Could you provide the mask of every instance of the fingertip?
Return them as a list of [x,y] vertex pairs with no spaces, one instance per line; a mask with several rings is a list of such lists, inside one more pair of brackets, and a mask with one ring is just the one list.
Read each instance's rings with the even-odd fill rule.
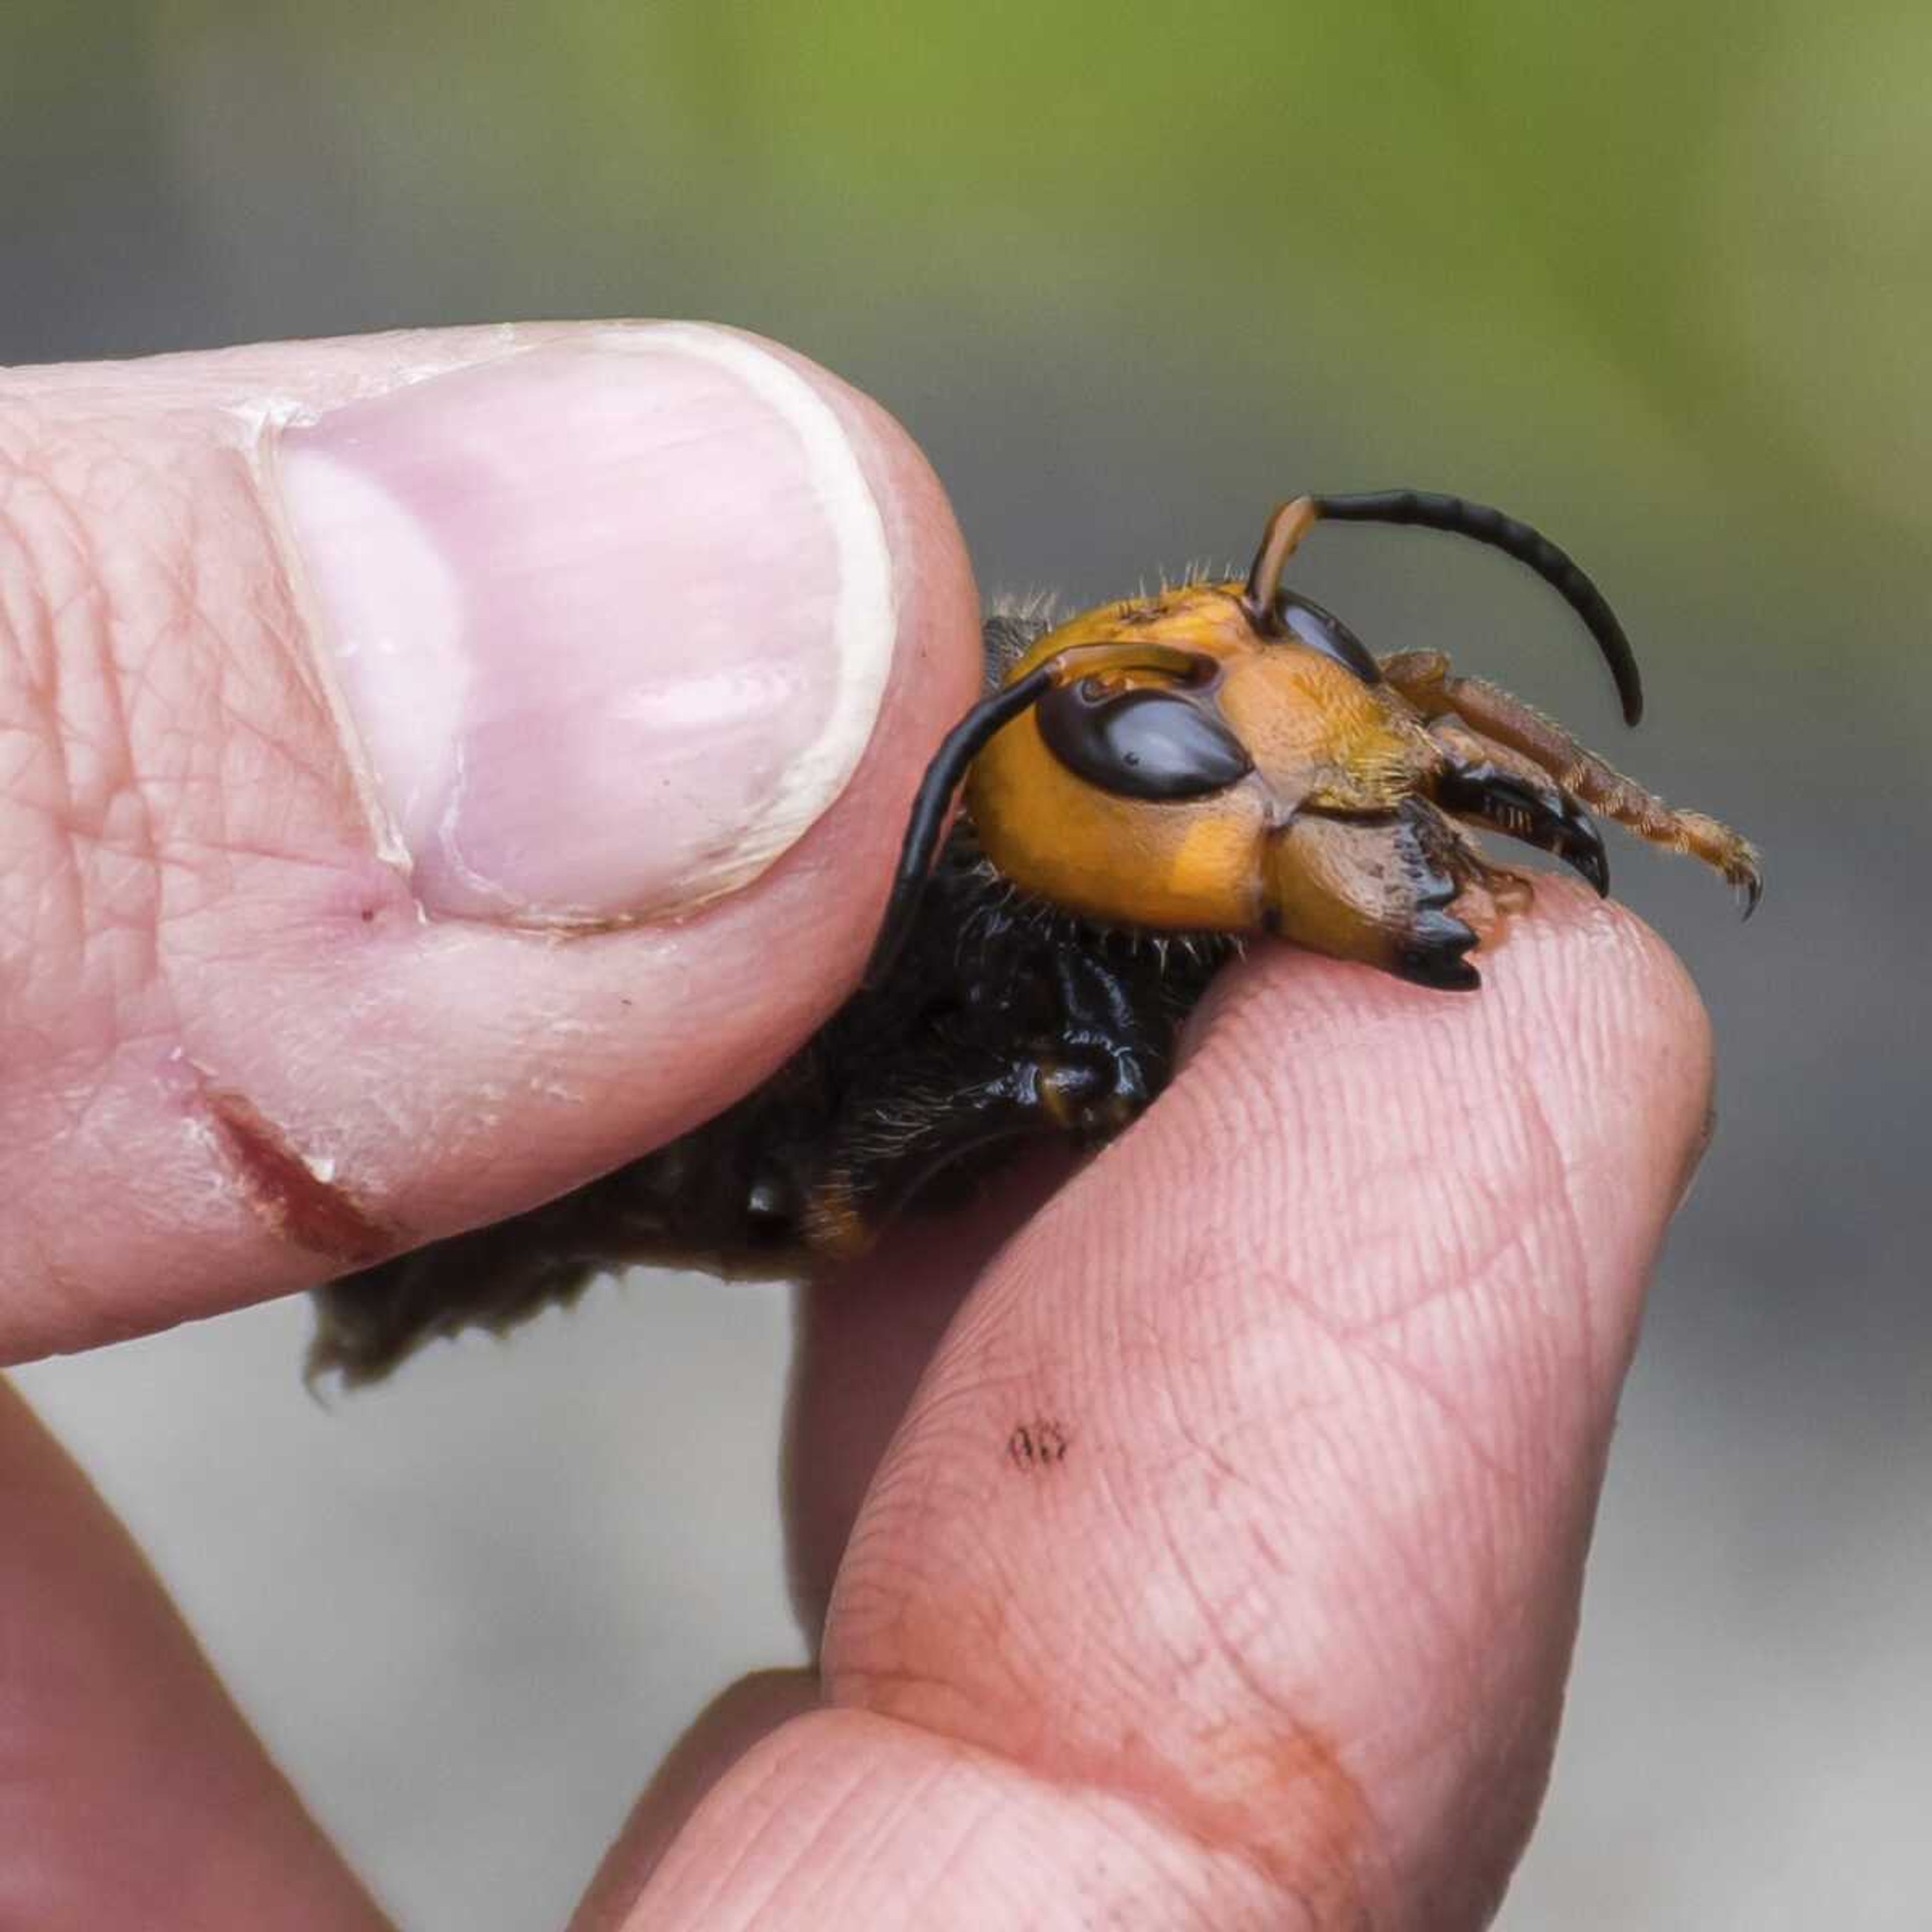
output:
[[663,1760],[611,1845],[570,1922],[569,1932],[616,1932],[627,1924],[665,1851],[720,1780],[765,1738],[792,1719],[815,1708],[820,1697],[816,1672],[808,1670],[772,1668],[738,1679],[717,1696],[693,1720]]
[[[1451,996],[1280,946],[1258,944],[1216,986],[1175,1084],[1016,1237],[948,1336],[868,1498],[839,1577],[825,1650],[832,1696],[1010,1753],[1049,1775],[1129,1788],[1299,1879],[1344,1877],[1372,1903],[1431,1895],[1448,1922],[1478,1922],[1514,1861],[1546,1776],[1603,1454],[1655,1251],[1706,1118],[1709,1023],[1682,967],[1638,920],[1577,888],[1552,883],[1486,959],[1481,992]],[[1054,1443],[1051,1461],[1001,1454],[1024,1430]],[[1065,1602],[1118,1614],[1059,1616]]]
[[[1222,980],[1196,1016],[1185,1048],[1191,1083],[1186,1103],[1210,1117],[1286,1107],[1316,1162],[1342,1154],[1365,1174],[1399,1162],[1420,1136],[1436,1146],[1438,1161],[1471,1163],[1505,1120],[1534,1120],[1511,1136],[1519,1155],[1556,1155],[1564,1178],[1582,1184],[1614,1169],[1618,1184],[1598,1197],[1585,1184],[1577,1201],[1612,1228],[1654,1240],[1681,1194],[1686,1163],[1703,1143],[1714,1072],[1710,1019],[1690,974],[1661,937],[1627,909],[1564,878],[1540,879],[1534,905],[1479,955],[1484,985],[1472,998],[1454,998],[1285,947],[1258,949]],[[1329,1178],[1338,1196],[1349,1184],[1339,1166]]]
[[1708,1012],[1688,970],[1666,941],[1630,910],[1560,880],[1539,884],[1535,908],[1497,954],[1498,990],[1508,1010],[1495,1018],[1523,1043],[1526,1071],[1542,1082],[1542,1101],[1557,1126],[1622,1172],[1623,1185],[1600,1205],[1609,1226],[1630,1221],[1634,1234],[1655,1241],[1678,1202],[1691,1165],[1708,1141],[1715,1076],[1715,1042]]

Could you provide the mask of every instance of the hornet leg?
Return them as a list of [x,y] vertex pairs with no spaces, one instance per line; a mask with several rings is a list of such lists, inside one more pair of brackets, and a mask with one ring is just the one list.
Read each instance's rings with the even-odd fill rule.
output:
[[1480,679],[1454,675],[1446,656],[1436,651],[1399,653],[1382,661],[1384,678],[1428,720],[1451,714],[1498,744],[1532,761],[1576,799],[1652,842],[1696,858],[1717,870],[1744,896],[1746,915],[1756,907],[1762,886],[1756,853],[1748,841],[1713,818],[1695,812],[1676,809],[1618,772],[1552,721],[1501,688]]
[[1115,970],[1104,961],[1068,947],[1052,962],[1060,1026],[1007,1056],[980,1046],[940,1043],[887,1083],[848,1097],[824,1167],[807,1189],[798,1221],[807,1247],[830,1259],[862,1254],[889,1220],[944,1170],[962,1166],[968,1173],[982,1153],[1021,1136],[1060,1133],[1095,1145],[1120,1132],[1143,1111],[1167,1076],[1172,1025],[1156,977]]
[[950,1168],[970,1169],[974,1156],[1018,1137],[1049,1132],[1101,1138],[1126,1125],[1147,1102],[1144,1091],[1123,1093],[1120,1070],[1112,1054],[1090,1047],[1072,1045],[1022,1054],[994,1070],[963,1079],[938,1066],[917,1070],[895,1085],[860,1097],[848,1112],[820,1176],[807,1188],[798,1217],[806,1247],[828,1260],[852,1259],[867,1250],[888,1222],[928,1184]]
[[1596,827],[1578,802],[1532,760],[1449,718],[1432,722],[1430,736],[1443,748],[1448,760],[1435,779],[1436,801],[1457,817],[1552,854],[1573,866],[1600,896],[1608,896],[1610,880],[1607,857]]

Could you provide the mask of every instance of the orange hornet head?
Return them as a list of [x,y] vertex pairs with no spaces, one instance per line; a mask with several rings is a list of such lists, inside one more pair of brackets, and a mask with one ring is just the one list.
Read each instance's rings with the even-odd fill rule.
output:
[[1644,835],[1700,853],[1754,892],[1755,856],[1742,839],[1696,814],[1671,813],[1525,706],[1479,681],[1453,678],[1439,653],[1413,652],[1378,662],[1339,619],[1280,584],[1287,557],[1318,518],[1418,523],[1471,536],[1515,556],[1558,588],[1600,642],[1631,722],[1642,710],[1638,674],[1628,641],[1599,592],[1572,561],[1533,530],[1480,505],[1407,491],[1368,496],[1296,498],[1275,512],[1246,580],[1197,583],[1096,608],[1038,636],[941,747],[922,786],[870,974],[875,983],[898,952],[958,785],[986,857],[1016,886],[1094,925],[1166,932],[1270,932],[1327,955],[1364,962],[1433,987],[1474,988],[1479,977],[1466,954],[1529,896],[1528,880],[1486,860],[1456,820],[1505,832],[1565,859],[1602,892],[1609,881],[1602,843],[1574,788]]

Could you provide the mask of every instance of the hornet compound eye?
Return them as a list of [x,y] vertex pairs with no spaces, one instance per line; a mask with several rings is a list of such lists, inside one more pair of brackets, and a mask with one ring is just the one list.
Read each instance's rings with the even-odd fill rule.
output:
[[1036,713],[1040,734],[1049,749],[1066,769],[1102,791],[1123,797],[1153,801],[1196,798],[1224,790],[1253,770],[1252,761],[1232,731],[1195,696],[1148,686],[1110,688],[1101,678],[1090,676],[1049,692],[1040,700]]
[[1353,672],[1364,683],[1372,686],[1381,682],[1382,673],[1374,658],[1354,633],[1338,618],[1310,599],[1285,589],[1277,593],[1272,613],[1275,632],[1323,653]]

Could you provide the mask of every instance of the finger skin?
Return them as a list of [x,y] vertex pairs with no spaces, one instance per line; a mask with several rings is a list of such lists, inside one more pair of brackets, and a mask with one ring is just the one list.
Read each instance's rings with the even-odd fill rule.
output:
[[138,1927],[146,1932],[215,1932],[218,1928],[271,1925],[292,1932],[379,1932],[388,1923],[330,1848],[228,1699],[125,1532],[10,1388],[0,1384],[0,1925],[62,1932]]
[[826,1710],[778,1729],[718,1782],[660,1866],[631,1924],[780,1926],[836,1922],[1472,1927],[1486,1922],[1522,1847],[1546,1780],[1601,1466],[1652,1263],[1702,1138],[1711,1080],[1708,1027],[1693,988],[1664,947],[1624,913],[1547,885],[1467,999],[1448,999],[1280,948],[1260,949],[1225,980],[1176,1086],[1004,1249],[947,1335],[866,1498],[839,1576],[824,1648]]
[[912,790],[931,748],[978,688],[977,603],[958,532],[934,478],[902,430],[862,396],[795,357],[843,424],[879,508],[892,558],[898,635],[878,727],[848,789],[792,850],[743,892],[667,924],[565,939],[418,914],[406,874],[380,855],[316,674],[313,640],[263,482],[273,416],[380,393],[404,379],[565,339],[560,327],[415,334],[0,375],[0,1362],[87,1345],[326,1279],[360,1260],[530,1206],[683,1130],[756,1084],[837,1004],[862,966]]
[[815,1646],[822,1631],[835,1577],[868,1486],[946,1328],[998,1250],[1075,1171],[1076,1160],[1066,1148],[1050,1142],[1029,1148],[1015,1166],[957,1212],[904,1217],[862,1261],[800,1286],[781,1481],[793,1606],[802,1627]]
[[732,1684],[704,1710],[668,1754],[640,1798],[570,1922],[569,1932],[615,1932],[624,1924],[640,1892],[666,1850],[718,1778],[756,1744],[783,1724],[818,1706],[820,1691],[816,1670],[790,1669],[755,1672]]
[[[1065,1179],[1075,1164],[1062,1148],[1047,1144],[1030,1150],[1015,1168],[957,1212],[902,1219],[860,1262],[801,1286],[781,1480],[793,1603],[800,1625],[816,1648],[837,1568],[868,1484],[945,1329],[998,1250]],[[713,1786],[764,1736],[820,1702],[820,1676],[814,1668],[758,1672],[728,1686],[688,1727],[638,1798],[572,1922],[571,1932],[608,1932],[620,1925],[666,1851]]]

